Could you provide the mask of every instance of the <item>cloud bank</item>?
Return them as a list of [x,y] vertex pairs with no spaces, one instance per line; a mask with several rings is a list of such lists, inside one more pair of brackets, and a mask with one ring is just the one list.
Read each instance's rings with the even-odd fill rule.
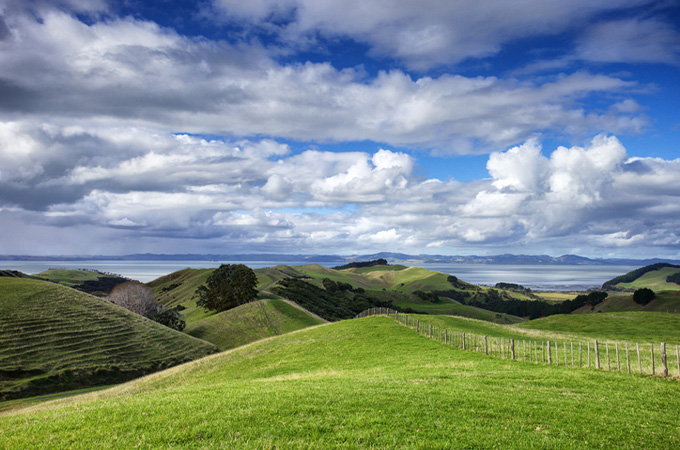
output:
[[[204,2],[186,21],[206,25],[190,34],[137,13],[119,13],[134,3],[98,0],[28,1],[0,0],[0,227],[3,231],[0,253],[38,254],[263,252],[344,253],[384,250],[451,253],[544,252],[593,255],[676,256],[679,248],[680,159],[632,156],[617,137],[644,134],[655,127],[651,111],[639,99],[659,88],[628,71],[633,63],[678,67],[680,38],[675,26],[647,0],[475,2],[434,1],[424,8],[421,2],[348,1],[269,0]],[[487,174],[472,181],[460,181],[442,171],[431,177],[424,165],[456,165],[460,155],[488,155]],[[568,41],[555,51],[548,45],[518,52],[520,62],[509,64],[508,48],[521,47],[529,40]],[[351,63],[341,64],[332,49],[345,48]],[[508,68],[489,71],[494,64]]]

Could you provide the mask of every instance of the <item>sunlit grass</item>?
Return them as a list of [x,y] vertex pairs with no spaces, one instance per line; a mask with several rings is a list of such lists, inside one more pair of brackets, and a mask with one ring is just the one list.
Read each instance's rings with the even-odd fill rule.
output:
[[26,412],[0,416],[0,448],[185,448],[302,449],[406,448],[410,449],[455,448],[676,448],[680,443],[677,413],[680,408],[680,385],[673,381],[504,360],[475,353],[460,351],[420,335],[384,316],[336,323],[266,340],[105,391],[40,406]]

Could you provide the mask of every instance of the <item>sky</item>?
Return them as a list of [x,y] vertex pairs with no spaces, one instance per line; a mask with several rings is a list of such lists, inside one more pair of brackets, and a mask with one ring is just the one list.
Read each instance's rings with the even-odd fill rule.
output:
[[45,255],[117,255],[135,253],[196,253],[363,254],[381,251],[441,255],[576,254],[592,257],[680,258],[680,5],[677,0],[429,0],[249,0],[150,1],[138,0],[0,0],[0,254]]

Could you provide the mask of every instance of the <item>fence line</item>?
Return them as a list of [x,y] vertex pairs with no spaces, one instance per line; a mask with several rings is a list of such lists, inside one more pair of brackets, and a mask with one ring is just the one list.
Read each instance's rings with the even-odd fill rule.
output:
[[[578,342],[578,356],[575,355],[574,341],[562,341],[561,350],[558,341],[542,340],[508,339],[477,334],[437,327],[431,324],[426,325],[417,319],[389,308],[379,307],[369,309],[359,314],[356,318],[380,315],[392,318],[397,322],[423,335],[455,348],[489,354],[503,359],[520,360],[537,364],[559,365],[562,360],[564,367],[593,368],[593,363],[596,370],[621,371],[621,358],[618,342],[614,342],[615,362],[610,359],[609,342],[605,342],[603,356],[601,344],[597,339],[593,340],[593,355],[591,361],[591,341],[587,341],[586,358],[588,364],[583,364],[583,342]],[[667,377],[676,375],[680,378],[680,345],[675,345],[675,357],[678,369],[672,374],[669,367],[672,363],[672,347],[668,352],[666,343],[661,342],[656,351],[653,343],[635,343],[635,351],[633,358],[637,357],[638,374],[657,375],[656,361],[658,356],[661,366],[659,370],[661,376]],[[625,365],[628,374],[636,372],[631,369],[631,356],[628,343],[625,343]],[[601,362],[601,356],[606,360],[606,367]],[[650,350],[646,354],[645,348]]]

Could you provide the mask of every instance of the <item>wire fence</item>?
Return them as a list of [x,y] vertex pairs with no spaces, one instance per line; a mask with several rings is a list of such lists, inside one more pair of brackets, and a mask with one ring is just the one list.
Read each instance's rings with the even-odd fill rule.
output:
[[495,337],[438,327],[389,308],[371,308],[355,316],[357,318],[380,315],[392,318],[397,322],[416,331],[421,334],[458,349],[478,352],[506,359],[519,360],[533,363],[563,366],[569,368],[592,368],[604,370],[668,377],[676,374],[680,378],[680,345],[668,346],[663,342],[659,344],[649,343],[627,343],[592,340],[575,341],[522,339]]

